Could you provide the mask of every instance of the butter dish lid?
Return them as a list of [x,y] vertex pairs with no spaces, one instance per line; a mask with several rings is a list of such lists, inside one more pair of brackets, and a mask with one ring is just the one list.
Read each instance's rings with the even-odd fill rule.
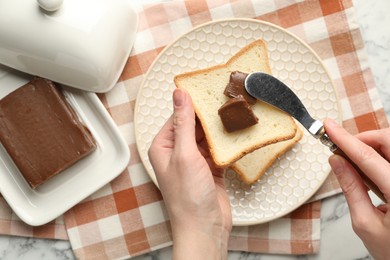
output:
[[39,76],[71,87],[94,92],[107,92],[115,85],[126,63],[134,42],[138,24],[138,16],[127,0],[39,0],[35,1],[29,0],[0,0],[0,64],[22,71],[29,74]]

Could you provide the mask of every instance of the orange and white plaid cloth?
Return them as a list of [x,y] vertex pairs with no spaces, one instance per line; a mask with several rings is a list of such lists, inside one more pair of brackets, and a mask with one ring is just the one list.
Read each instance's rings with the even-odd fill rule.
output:
[[[135,143],[133,122],[136,97],[144,75],[153,61],[165,46],[183,33],[195,26],[212,20],[224,18],[250,18],[268,21],[284,28],[295,34],[309,44],[321,58],[329,71],[337,89],[343,114],[343,124],[352,133],[387,127],[388,123],[370,70],[363,43],[351,0],[311,0],[307,1],[261,0],[192,0],[188,1],[173,1],[139,7],[140,23],[135,45],[119,81],[112,91],[99,96],[127,141],[132,154],[131,160],[127,168],[120,176],[97,192],[70,210],[62,217],[42,227],[30,227],[22,223],[12,212],[4,200],[0,196],[0,233],[4,234],[62,239],[69,239],[76,257],[80,259],[110,259],[134,256],[171,245],[170,225],[160,193],[148,176],[140,160]],[[296,254],[310,254],[318,252],[320,239],[320,199],[339,193],[340,189],[332,173],[312,200],[287,216],[265,224],[243,227],[234,227],[229,244],[229,250],[271,253]]]

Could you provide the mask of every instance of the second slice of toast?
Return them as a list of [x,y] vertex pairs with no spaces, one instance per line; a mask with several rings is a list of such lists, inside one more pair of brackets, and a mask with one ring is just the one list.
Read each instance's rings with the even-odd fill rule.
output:
[[231,168],[239,175],[241,180],[248,184],[252,184],[261,178],[269,167],[283,154],[292,148],[297,143],[302,139],[303,133],[301,129],[297,128],[296,135],[291,139],[279,142],[263,147],[252,152],[246,155],[231,165]]

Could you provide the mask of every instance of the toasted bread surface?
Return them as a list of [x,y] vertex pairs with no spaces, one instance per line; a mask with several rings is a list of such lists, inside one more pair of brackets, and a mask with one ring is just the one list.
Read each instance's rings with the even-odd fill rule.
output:
[[259,71],[271,74],[266,47],[265,43],[261,40],[257,40],[243,48],[224,64],[211,67],[178,75],[174,79],[176,87],[186,89],[189,93],[192,99],[196,113],[202,125],[210,149],[210,153],[215,163],[219,167],[226,168],[247,154],[255,150],[270,144],[290,139],[294,137],[298,127],[290,116],[278,109],[259,100],[252,108],[255,114],[260,119],[257,124],[246,129],[230,133],[225,130],[218,114],[218,109],[230,98],[223,94],[225,88],[229,81],[230,75],[233,71],[240,71],[246,73],[250,73]]

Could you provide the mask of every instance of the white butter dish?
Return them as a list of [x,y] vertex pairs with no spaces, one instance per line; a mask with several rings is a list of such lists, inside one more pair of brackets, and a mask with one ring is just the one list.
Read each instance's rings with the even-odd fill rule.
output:
[[[95,93],[88,92],[69,87],[63,87],[64,94],[70,104],[83,122],[92,133],[97,143],[97,149],[90,154],[51,178],[35,189],[31,188],[3,146],[0,143],[0,192],[15,214],[28,225],[37,226],[45,224],[53,220],[113,180],[127,168],[131,156],[129,146],[107,111]],[[32,80],[32,76],[4,67],[0,65],[0,99]]]
[[125,65],[134,41],[138,24],[138,18],[137,14],[126,0],[63,0],[62,4],[57,11],[47,11],[40,7],[37,1],[29,0],[0,0],[0,63],[32,75],[36,75],[69,86],[84,90],[95,92],[107,92],[115,85]]

